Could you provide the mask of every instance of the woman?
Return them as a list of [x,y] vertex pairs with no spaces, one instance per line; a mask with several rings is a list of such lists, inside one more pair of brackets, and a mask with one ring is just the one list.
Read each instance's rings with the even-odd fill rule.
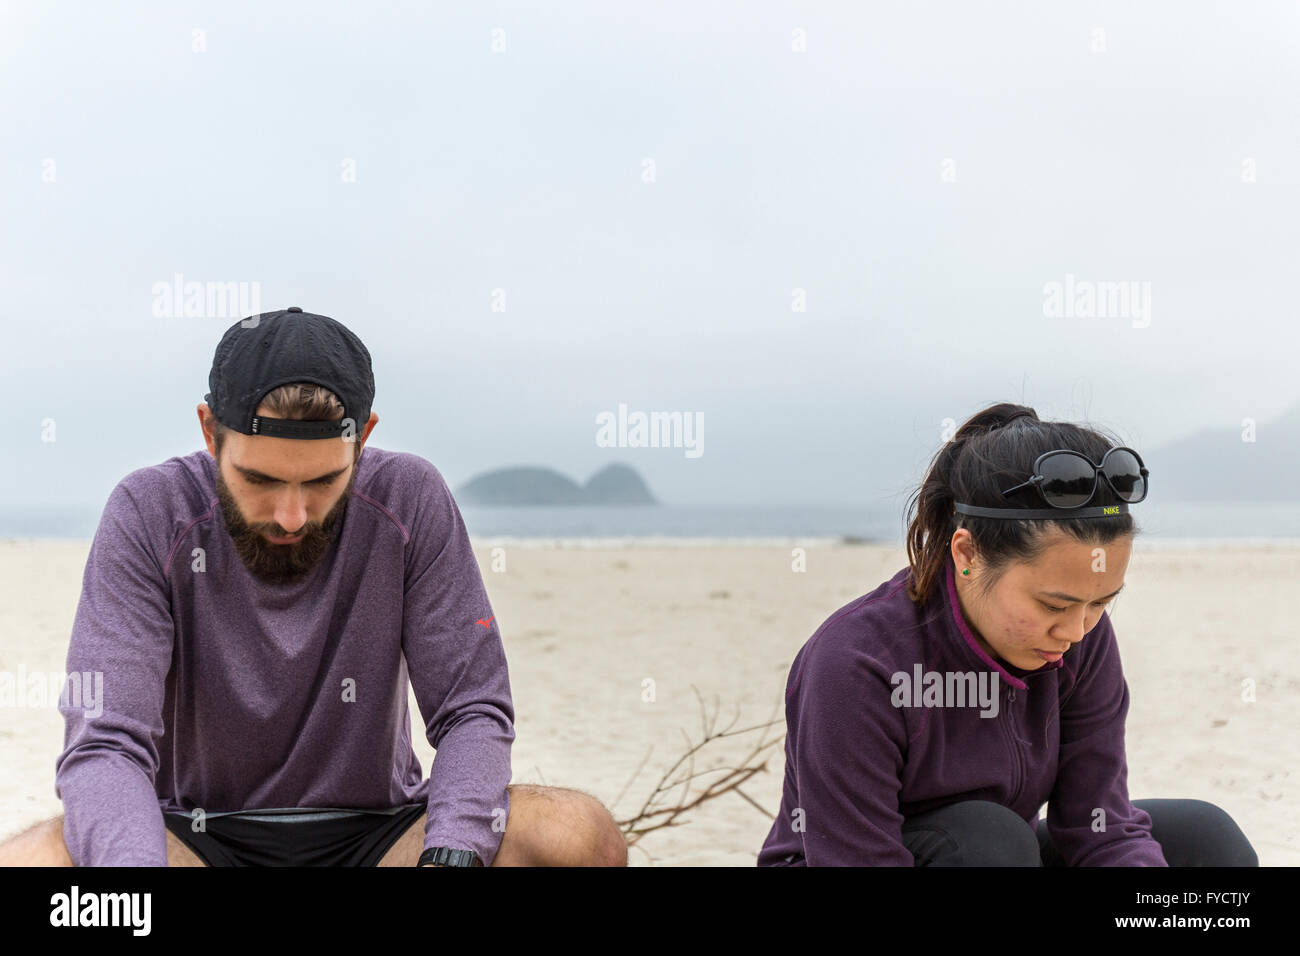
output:
[[[908,568],[833,614],[804,645],[793,662],[786,689],[786,762],[782,805],[758,858],[758,865],[1258,866],[1256,854],[1230,816],[1212,804],[1194,800],[1128,800],[1123,724],[1130,703],[1114,631],[1104,608],[1123,587],[1136,527],[1127,506],[1146,497],[1148,473],[1137,454],[1089,428],[1040,420],[1031,408],[999,403],[970,418],[941,450],[909,506]],[[1046,823],[1036,821],[1045,801]]]

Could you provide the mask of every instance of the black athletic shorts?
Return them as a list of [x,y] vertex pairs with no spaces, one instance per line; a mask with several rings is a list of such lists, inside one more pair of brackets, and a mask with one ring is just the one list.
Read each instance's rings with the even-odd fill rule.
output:
[[408,828],[425,817],[428,805],[422,803],[381,810],[292,808],[255,810],[205,814],[204,830],[196,831],[189,813],[164,813],[165,826],[208,866],[374,866]]

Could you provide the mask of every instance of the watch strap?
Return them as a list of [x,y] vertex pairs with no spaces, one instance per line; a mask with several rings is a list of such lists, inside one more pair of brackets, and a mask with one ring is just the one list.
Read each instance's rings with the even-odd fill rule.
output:
[[441,846],[426,848],[418,859],[417,866],[433,865],[457,867],[483,866],[481,862],[473,850],[457,849]]

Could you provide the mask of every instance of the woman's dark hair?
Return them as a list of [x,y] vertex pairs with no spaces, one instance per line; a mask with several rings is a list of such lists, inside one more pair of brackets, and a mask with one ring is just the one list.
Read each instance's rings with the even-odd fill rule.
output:
[[[925,478],[908,502],[906,542],[911,571],[907,587],[908,598],[921,605],[942,582],[953,535],[958,528],[968,528],[983,564],[981,591],[984,596],[1013,564],[1035,561],[1049,545],[1053,530],[1066,533],[1082,543],[1102,546],[1139,531],[1131,514],[1071,520],[1069,510],[1061,510],[1062,518],[1007,520],[955,513],[955,502],[990,508],[1049,508],[1036,488],[1027,487],[1004,499],[1002,492],[1029,479],[1037,457],[1056,448],[1080,451],[1096,464],[1111,446],[1125,444],[1102,430],[1065,422],[1041,421],[1031,407],[999,402],[968,418],[935,456]],[[1117,504],[1120,500],[1101,477],[1092,505]]]

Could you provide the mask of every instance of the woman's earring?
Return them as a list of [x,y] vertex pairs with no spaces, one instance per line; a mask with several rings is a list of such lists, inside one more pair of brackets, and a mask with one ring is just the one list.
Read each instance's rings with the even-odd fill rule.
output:
[[962,570],[963,575],[969,575],[971,569],[967,568]]

